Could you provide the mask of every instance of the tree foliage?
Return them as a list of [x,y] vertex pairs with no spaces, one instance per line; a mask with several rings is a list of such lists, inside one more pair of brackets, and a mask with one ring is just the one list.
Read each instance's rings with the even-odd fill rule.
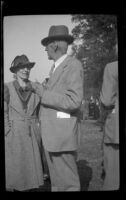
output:
[[117,17],[114,15],[72,15],[72,19],[71,19],[73,23],[78,24],[73,28],[72,33],[76,41],[81,41],[81,43],[77,43],[73,45],[73,51],[77,58],[81,60],[83,64],[84,70],[84,83],[85,95],[88,96],[93,95],[97,96],[99,93],[101,87],[103,75],[104,68],[107,63],[116,60],[114,47],[117,41]]

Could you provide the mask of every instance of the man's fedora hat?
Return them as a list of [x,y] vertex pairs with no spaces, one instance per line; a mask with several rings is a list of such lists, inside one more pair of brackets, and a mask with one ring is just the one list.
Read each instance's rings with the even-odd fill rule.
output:
[[26,67],[31,68],[35,65],[35,62],[30,62],[26,55],[22,55],[20,56],[16,56],[11,65],[10,70],[12,73],[16,73],[14,72],[18,70],[18,69]]
[[69,45],[70,44],[73,42],[74,38],[70,35],[69,34],[68,27],[67,27],[63,25],[58,25],[56,26],[52,26],[50,27],[48,37],[45,38],[41,40],[42,45],[45,46],[49,44],[51,42],[57,40],[67,41]]

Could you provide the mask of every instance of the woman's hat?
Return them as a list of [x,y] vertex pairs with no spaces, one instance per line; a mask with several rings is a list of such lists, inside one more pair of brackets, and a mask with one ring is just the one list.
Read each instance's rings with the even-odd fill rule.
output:
[[50,27],[48,37],[45,38],[41,40],[41,42],[43,46],[47,46],[50,42],[57,40],[65,41],[69,43],[67,44],[71,44],[73,42],[74,38],[70,35],[69,34],[68,27],[67,27],[63,25],[59,25],[55,26],[52,26]]
[[16,69],[24,68],[25,67],[32,68],[35,64],[35,62],[30,62],[26,55],[22,55],[20,56],[16,56],[11,65],[10,70],[12,73],[16,73],[14,72],[18,70]]

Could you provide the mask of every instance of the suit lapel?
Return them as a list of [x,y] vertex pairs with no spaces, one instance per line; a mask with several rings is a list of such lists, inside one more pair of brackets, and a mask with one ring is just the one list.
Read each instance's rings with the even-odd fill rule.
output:
[[50,77],[49,82],[49,86],[51,87],[55,86],[54,85],[58,80],[62,74],[64,70],[67,66],[68,63],[71,58],[70,56],[67,56],[63,62],[58,66],[54,72],[54,74],[53,72],[51,76]]

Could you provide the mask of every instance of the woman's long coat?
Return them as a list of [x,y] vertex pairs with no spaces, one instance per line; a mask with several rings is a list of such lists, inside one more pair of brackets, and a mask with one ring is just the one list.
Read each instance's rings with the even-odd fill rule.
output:
[[38,188],[41,185],[43,185],[43,173],[41,155],[41,138],[40,133],[39,126],[36,114],[37,108],[39,105],[39,100],[38,96],[32,93],[28,103],[27,113],[23,110],[21,102],[13,84],[13,82],[11,82],[7,84],[7,85],[9,89],[10,96],[9,107],[9,118],[10,126],[11,126],[10,130],[5,137],[5,156],[6,178],[6,188],[14,189],[19,190],[26,190],[34,188]]

